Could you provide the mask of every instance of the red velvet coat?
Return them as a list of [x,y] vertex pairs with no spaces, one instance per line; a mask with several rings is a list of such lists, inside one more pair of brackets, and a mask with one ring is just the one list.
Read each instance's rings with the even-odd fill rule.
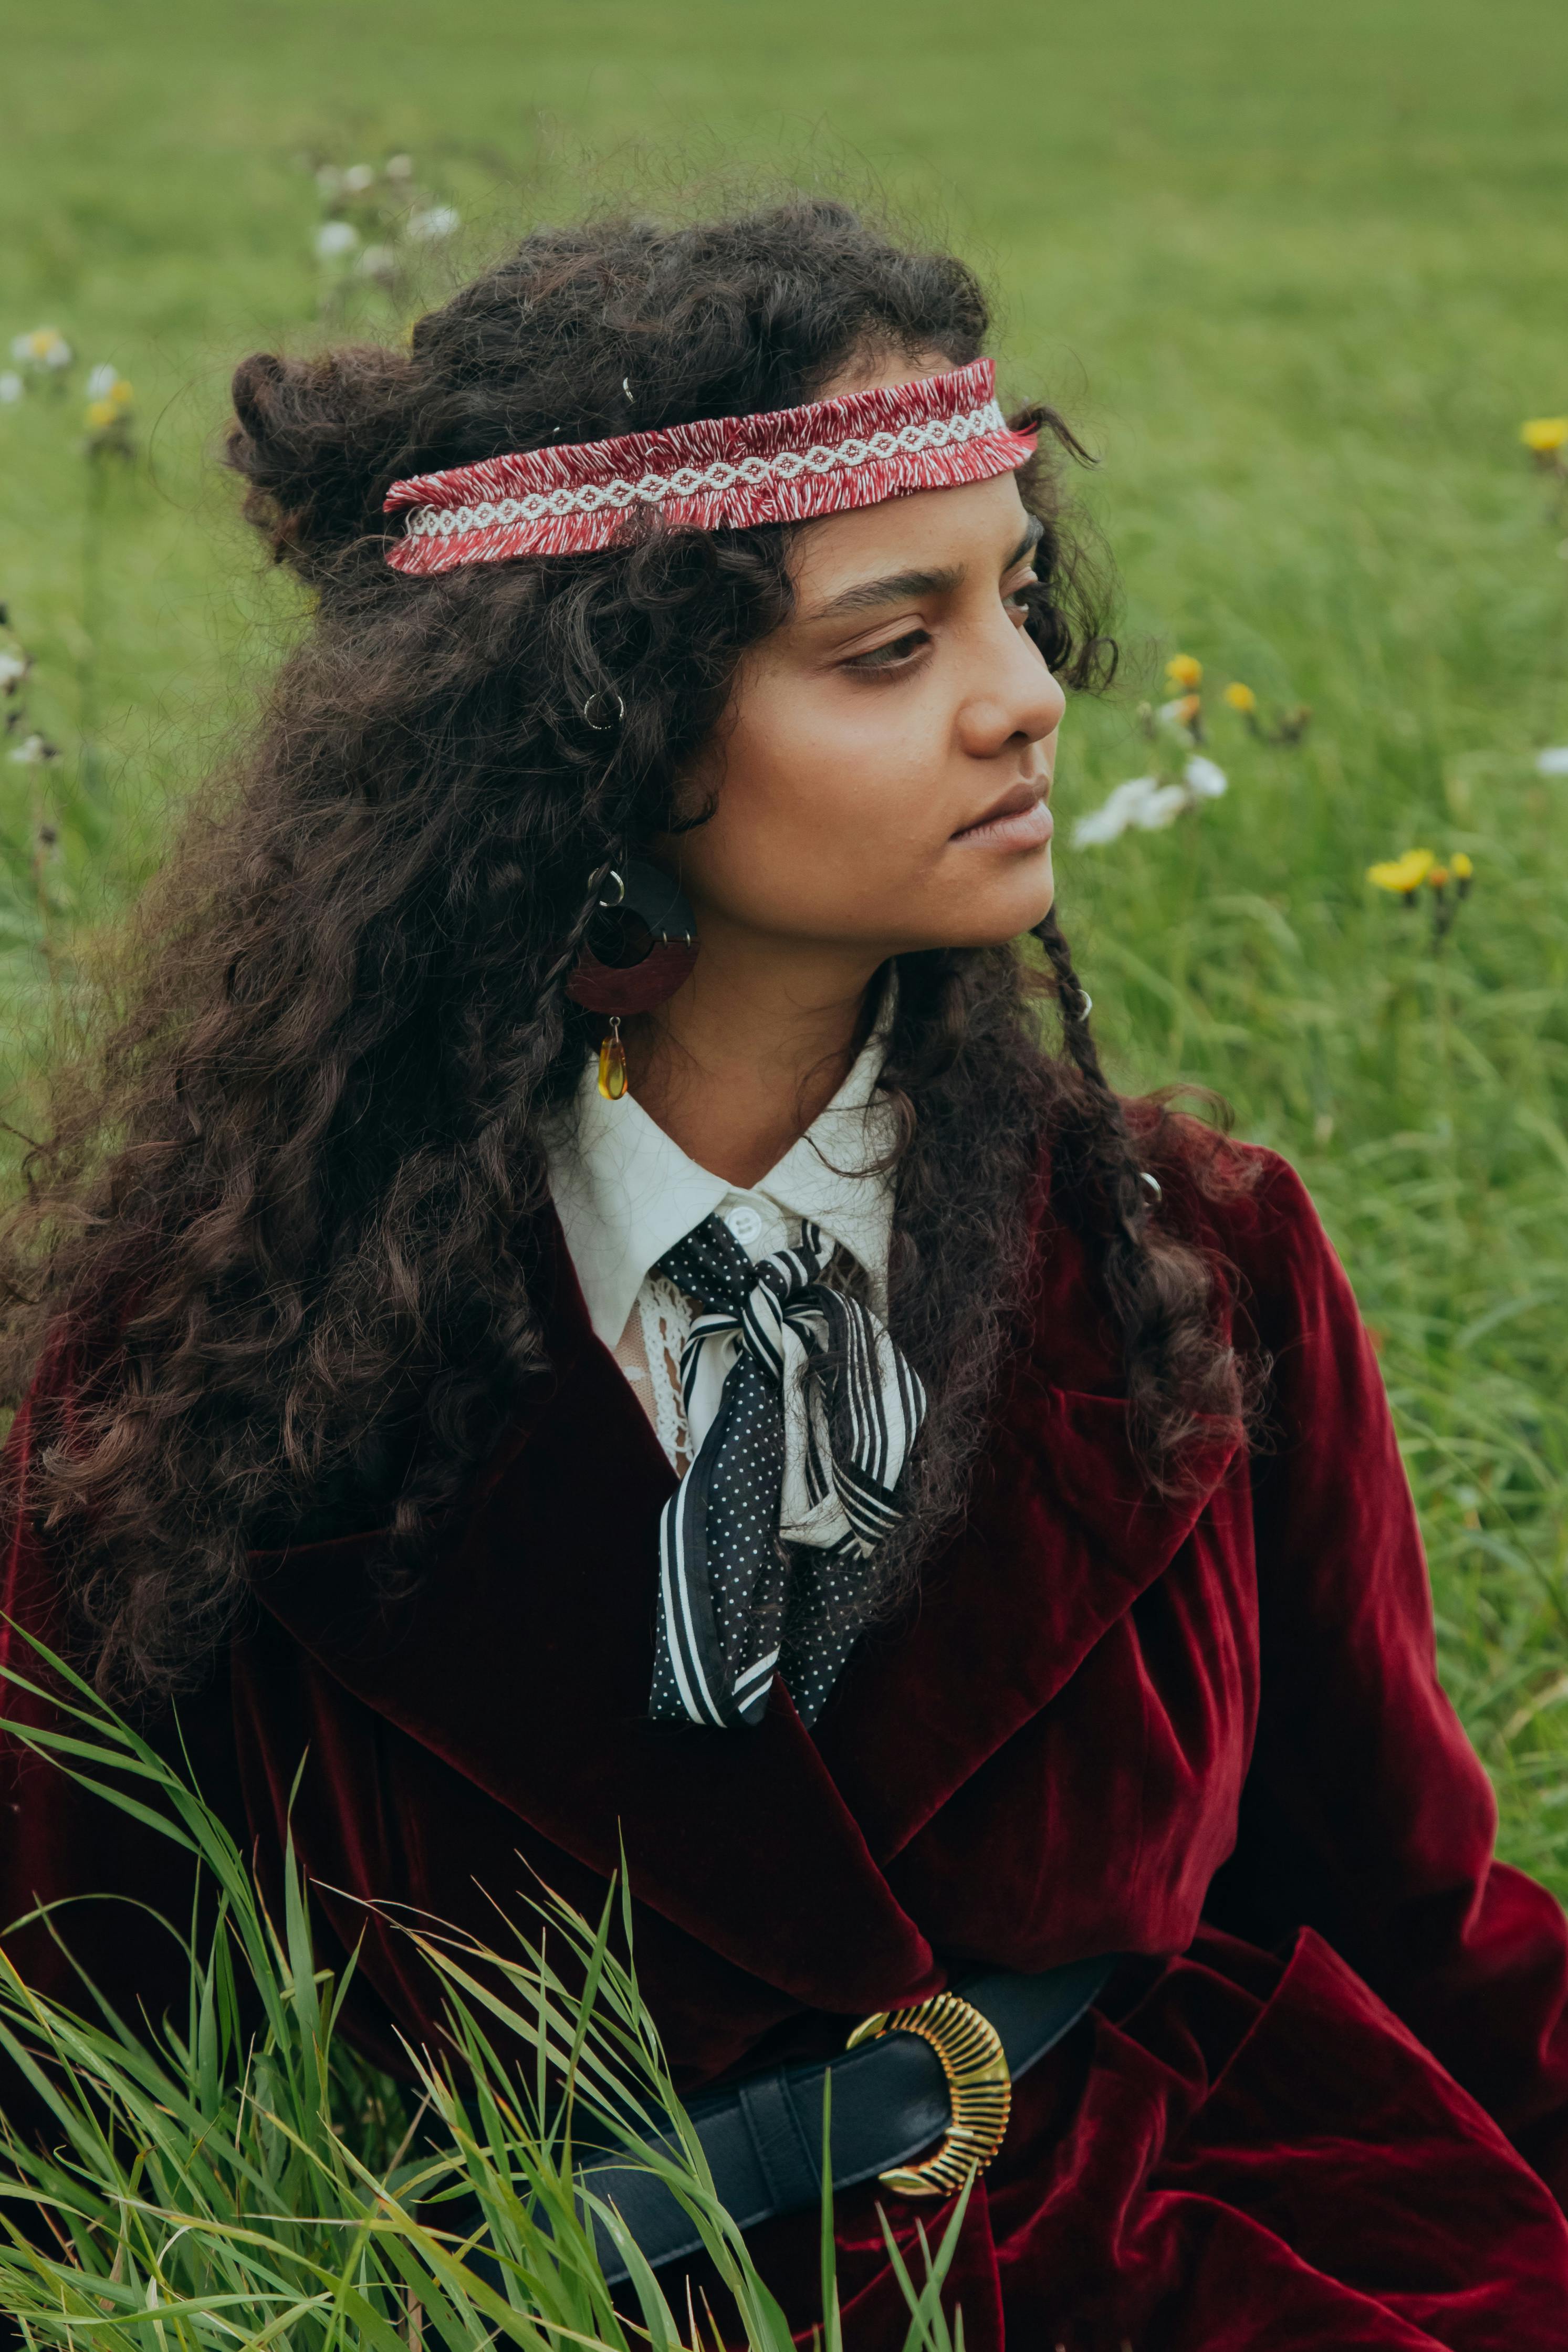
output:
[[[261,1564],[264,1612],[183,1715],[206,1790],[273,1854],[301,1749],[310,1756],[293,1821],[303,1859],[322,1886],[416,1905],[484,1931],[532,1871],[584,1906],[597,1906],[623,1833],[636,1895],[638,1972],[687,2086],[837,2042],[864,2012],[922,1997],[970,1961],[1033,1970],[1108,1949],[1134,1956],[1068,2042],[1019,2084],[1007,2144],[973,2200],[954,2283],[972,2352],[1213,2352],[1442,2346],[1490,2352],[1568,2344],[1568,1932],[1556,1902],[1492,1856],[1492,1795],[1437,1684],[1423,1555],[1379,1378],[1345,1278],[1293,1173],[1262,1155],[1258,1188],[1222,1205],[1166,1202],[1209,1223],[1274,1372],[1268,1450],[1212,1465],[1202,1493],[1179,1505],[1151,1498],[1128,1451],[1114,1349],[1079,1245],[1043,1213],[1032,1339],[1008,1372],[963,1532],[926,1570],[918,1612],[863,1641],[810,1737],[781,1690],[758,1732],[671,1731],[647,1723],[658,1517],[674,1477],[558,1253],[551,1376],[517,1423],[442,1570],[391,1622],[366,1601],[364,1538],[312,1545]],[[47,1769],[14,1759],[0,1918],[47,1895],[127,1886],[181,1909],[170,1858]],[[897,2352],[905,2324],[868,2189],[840,2200],[841,2277],[854,2352]],[[394,1936],[371,1931],[358,2030],[384,2052],[393,2022],[424,2036],[426,1992]],[[100,1983],[163,1998],[168,1955],[118,1906],[95,1941],[87,1911],[69,1931]],[[758,2254],[804,2327],[813,2315],[814,2215],[759,2232]],[[13,1549],[5,1608],[47,1632],[54,1621],[50,1562],[24,1534]],[[323,1893],[329,1932],[357,1940],[366,1915]],[[900,2233],[941,2215],[891,2200]],[[57,1965],[35,1937],[23,1963],[37,1978]],[[26,1415],[12,1459],[26,1481]]]

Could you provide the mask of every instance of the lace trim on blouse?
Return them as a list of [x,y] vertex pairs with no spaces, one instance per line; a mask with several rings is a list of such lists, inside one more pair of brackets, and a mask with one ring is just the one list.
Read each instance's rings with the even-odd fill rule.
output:
[[693,1320],[693,1303],[666,1276],[653,1270],[647,1276],[614,1354],[655,1430],[662,1450],[678,1475],[684,1475],[691,1458],[689,1434],[680,1395],[679,1362]]

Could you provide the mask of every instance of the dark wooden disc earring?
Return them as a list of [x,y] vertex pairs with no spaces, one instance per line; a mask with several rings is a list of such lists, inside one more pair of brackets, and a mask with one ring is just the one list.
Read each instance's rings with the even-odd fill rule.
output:
[[608,1031],[600,1046],[598,1089],[606,1099],[618,1099],[626,1093],[626,1057],[620,1036],[620,1018],[650,1010],[671,998],[690,974],[699,953],[691,909],[679,884],[647,860],[632,857],[608,875],[599,903],[599,912],[565,986],[569,998],[588,1009],[610,1016]]

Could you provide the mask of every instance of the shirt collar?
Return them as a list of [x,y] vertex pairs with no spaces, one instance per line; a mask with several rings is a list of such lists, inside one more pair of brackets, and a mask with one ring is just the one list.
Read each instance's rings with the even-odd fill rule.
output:
[[629,1095],[611,1103],[598,1093],[595,1062],[586,1064],[574,1110],[547,1145],[550,1189],[595,1335],[612,1349],[619,1339],[647,1275],[671,1246],[727,1201],[763,1196],[789,1215],[811,1219],[856,1259],[867,1276],[877,1312],[884,1314],[894,1199],[891,1171],[873,1172],[897,1139],[897,1115],[877,1090],[891,1014],[890,990],[877,1025],[837,1093],[807,1130],[755,1185],[740,1188],[693,1161]]

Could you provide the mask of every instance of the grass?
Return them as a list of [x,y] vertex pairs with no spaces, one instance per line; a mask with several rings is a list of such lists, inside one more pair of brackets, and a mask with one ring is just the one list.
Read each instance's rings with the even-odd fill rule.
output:
[[[500,11],[478,0],[279,0],[240,13],[172,0],[33,0],[8,22],[0,331],[57,323],[89,362],[111,358],[136,383],[141,459],[92,471],[77,449],[77,400],[0,408],[0,590],[37,661],[36,719],[74,753],[89,688],[101,781],[90,795],[65,759],[47,777],[67,822],[63,860],[44,872],[60,926],[103,918],[155,856],[166,814],[215,755],[293,615],[279,583],[258,573],[208,459],[238,353],[318,332],[311,153],[347,163],[404,150],[468,226],[430,282],[528,219],[601,193],[780,173],[880,191],[978,258],[1002,292],[1005,378],[1053,392],[1104,457],[1086,491],[1126,581],[1131,690],[1071,717],[1059,798],[1068,821],[1147,762],[1133,708],[1176,647],[1313,720],[1297,749],[1258,743],[1210,696],[1210,746],[1232,788],[1170,830],[1062,856],[1062,904],[1121,1071],[1131,1083],[1185,1076],[1223,1088],[1244,1132],[1283,1149],[1311,1182],[1377,1334],[1431,1548],[1446,1678],[1499,1785],[1505,1852],[1568,1893],[1568,872],[1560,796],[1531,754],[1568,737],[1566,530],[1515,439],[1521,417],[1568,407],[1561,297],[1561,127],[1568,60],[1549,0],[1198,0],[1183,14],[1135,0],[765,8],[756,0],[583,0]],[[37,942],[30,772],[4,767],[0,822],[16,906],[0,978],[12,1021],[7,1080],[24,1109],[47,975]],[[1476,890],[1441,953],[1425,921],[1365,887],[1366,864],[1417,843],[1475,858]],[[84,539],[93,486],[102,500],[97,628],[84,635]],[[361,322],[390,326],[391,308],[367,294]]]
[[[39,1995],[0,1958],[0,2052],[25,2076],[51,2127],[46,2150],[0,2123],[0,2308],[28,2346],[134,2352],[225,2352],[240,2346],[311,2352],[584,2348],[584,2352],[698,2352],[717,2338],[692,2308],[675,2313],[616,2209],[628,2171],[652,2173],[674,2198],[715,2270],[747,2352],[791,2352],[791,2327],[718,2198],[702,2141],[680,2103],[631,1965],[631,1908],[623,1885],[611,1885],[597,1924],[541,1895],[531,1932],[509,1935],[499,1950],[407,1914],[386,1921],[425,1965],[440,2026],[426,2047],[407,2046],[407,2086],[364,2066],[338,2031],[354,1960],[335,1979],[314,1953],[307,1888],[289,1844],[283,1858],[280,1919],[227,1832],[196,1790],[39,1644],[68,1730],[6,1725],[24,1743],[188,1854],[199,1891],[189,1932],[165,1920],[190,1961],[187,2014],[154,2026],[118,2014],[80,1971],[78,2007]],[[884,2223],[889,2260],[909,2305],[904,2352],[963,2352],[962,2318],[951,2326],[941,2298],[969,2198],[964,2190],[934,2244],[922,2231],[913,2273]],[[824,2179],[821,2222],[822,2315],[814,2352],[842,2352],[830,2185]],[[612,2298],[596,2228],[628,2272],[621,2310]],[[30,1675],[7,1669],[5,1696],[40,1690]],[[68,1951],[69,1903],[48,1917]],[[618,2168],[579,2176],[585,2150]]]

